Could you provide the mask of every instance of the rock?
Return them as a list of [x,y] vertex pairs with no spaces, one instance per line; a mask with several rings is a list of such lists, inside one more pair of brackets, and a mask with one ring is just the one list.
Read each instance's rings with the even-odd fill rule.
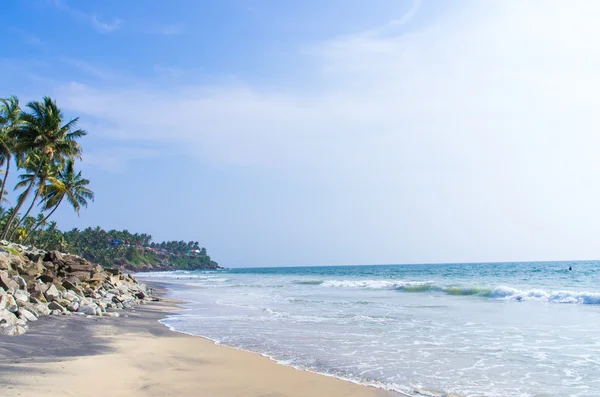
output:
[[81,272],[86,272],[90,273],[94,271],[96,267],[94,265],[90,264],[72,264],[68,266],[67,271],[68,273]]
[[11,295],[6,294],[1,297],[0,298],[0,311],[2,310],[6,310],[10,312],[17,312],[18,308],[15,298]]
[[118,317],[120,316],[119,313],[115,312],[107,312],[103,313],[103,316],[112,317]]
[[18,284],[18,288],[22,290],[27,290],[27,283],[23,277],[19,276],[12,276],[12,280],[16,282]]
[[94,304],[81,304],[78,309],[77,311],[83,313],[87,315],[96,315],[99,310],[98,306]]
[[63,260],[63,255],[58,251],[54,250],[54,251],[47,252],[45,256],[44,257],[44,261],[47,261],[55,263],[61,263],[65,260]]
[[29,302],[29,297],[30,297],[29,293],[23,290],[19,290],[14,292],[16,293],[13,295],[18,304],[20,305],[24,303]]
[[17,314],[20,319],[23,319],[27,321],[36,321],[37,319],[37,317],[30,311],[24,308],[19,308]]
[[44,295],[46,299],[50,302],[52,301],[60,298],[60,293],[56,287],[55,285],[51,285],[45,292]]
[[81,281],[83,281],[83,282],[91,280],[91,274],[90,272],[80,271],[76,271],[69,274],[74,277],[75,277]]
[[9,275],[7,271],[1,270],[0,271],[0,287],[4,289],[8,292],[11,288],[14,291],[19,289],[19,287],[18,283],[13,280],[12,279]]
[[5,335],[11,336],[15,336],[17,331],[17,329],[14,325],[6,323],[2,323],[1,325],[0,323],[0,332]]
[[137,291],[139,292],[134,293],[134,296],[139,299],[143,299],[147,296],[141,291]]
[[0,253],[0,270],[4,270],[7,271],[11,269],[10,263],[10,258],[9,253],[5,251],[5,252]]
[[33,262],[37,262],[44,257],[44,252],[39,250],[37,251],[31,251],[26,253],[25,256]]
[[52,310],[50,313],[50,315],[56,316],[61,314],[62,312],[59,310]]
[[68,290],[62,294],[62,298],[71,302],[78,302],[80,301],[80,297],[75,293],[72,291]]
[[51,283],[54,281],[54,277],[48,274],[42,274],[44,275],[40,275],[37,279],[41,281],[42,283],[46,284]]
[[48,304],[48,309],[50,309],[52,311],[56,310],[61,311],[61,312],[66,310],[65,307],[54,301],[53,301]]
[[51,311],[46,305],[42,303],[39,303],[34,305],[35,310],[39,315],[40,316],[45,316],[50,315]]
[[80,284],[80,280],[77,278],[72,276],[67,279],[64,279],[62,283],[63,287],[64,287],[69,290],[74,290]]
[[15,325],[18,319],[15,314],[7,310],[0,310],[0,324],[2,323],[6,323],[10,324]]
[[79,302],[72,302],[67,305],[67,309],[72,312],[77,312],[80,306]]

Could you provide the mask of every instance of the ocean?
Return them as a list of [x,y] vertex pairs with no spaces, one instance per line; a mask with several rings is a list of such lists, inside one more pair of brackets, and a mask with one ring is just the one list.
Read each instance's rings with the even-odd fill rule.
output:
[[161,321],[175,331],[206,337],[220,344],[262,354],[286,365],[415,396],[557,397],[600,397],[600,261],[563,262],[350,266],[336,267],[251,268],[216,271],[181,271],[137,274],[138,279],[166,283],[171,296],[186,302],[181,312]]

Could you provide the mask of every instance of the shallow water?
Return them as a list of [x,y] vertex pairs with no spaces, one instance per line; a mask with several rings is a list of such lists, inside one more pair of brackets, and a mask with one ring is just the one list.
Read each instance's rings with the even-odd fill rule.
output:
[[261,353],[289,365],[415,395],[441,396],[445,394],[465,396],[514,397],[568,396],[579,397],[600,396],[600,262],[549,262],[545,263],[511,263],[239,269],[214,272],[170,272],[139,274],[138,278],[169,283],[174,297],[187,301],[185,311],[162,321],[174,330],[210,338],[221,344]]

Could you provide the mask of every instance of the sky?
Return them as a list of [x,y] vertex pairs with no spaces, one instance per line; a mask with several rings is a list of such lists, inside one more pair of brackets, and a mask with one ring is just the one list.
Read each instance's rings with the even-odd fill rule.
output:
[[25,0],[3,3],[0,21],[3,49],[0,55],[0,96],[17,95],[23,103],[50,95],[70,118],[80,116],[80,125],[88,131],[81,170],[90,180],[97,199],[78,216],[67,206],[58,210],[55,219],[63,230],[93,226],[149,233],[157,240],[198,240],[218,262],[226,267],[600,259],[600,47],[599,2],[594,0],[460,1],[431,0],[215,1],[172,0],[119,1]]

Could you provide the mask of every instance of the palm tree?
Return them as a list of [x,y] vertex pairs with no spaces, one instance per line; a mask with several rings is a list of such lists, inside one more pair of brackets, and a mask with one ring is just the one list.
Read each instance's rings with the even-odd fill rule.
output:
[[15,149],[15,132],[19,127],[21,123],[20,117],[21,115],[21,110],[19,106],[18,97],[12,96],[5,99],[0,99],[0,165],[6,164],[6,168],[4,174],[0,187],[0,203],[3,202],[3,198],[5,191],[5,186],[9,173],[13,152]]
[[38,221],[28,235],[32,235],[41,225],[46,223],[62,202],[66,198],[78,215],[82,207],[87,207],[89,201],[94,201],[94,193],[87,187],[91,181],[82,177],[81,171],[76,173],[74,167],[74,161],[69,160],[64,169],[58,175],[58,177],[48,177],[49,184],[46,187],[42,201],[45,205],[43,211],[51,210],[49,214]]
[[33,101],[27,104],[29,111],[21,113],[22,126],[16,130],[17,142],[15,146],[18,153],[40,152],[39,163],[31,180],[22,195],[23,199],[17,203],[15,210],[7,222],[0,239],[5,239],[17,213],[25,201],[34,185],[46,161],[53,162],[61,167],[66,161],[81,157],[82,149],[76,140],[86,135],[85,131],[81,129],[76,129],[78,118],[73,119],[63,124],[64,115],[50,97],[44,97],[42,102]]
[[[29,207],[25,213],[20,219],[17,224],[9,234],[8,239],[10,240],[14,234],[29,215],[39,197],[43,197],[45,193],[47,181],[57,175],[58,170],[56,164],[48,160],[44,161],[42,166],[36,178],[34,171],[41,157],[39,152],[31,152],[28,156],[23,168],[29,170],[29,173],[19,175],[20,181],[17,183],[16,188],[22,188],[29,185],[32,181],[37,184],[36,192],[32,201]],[[22,206],[21,202],[25,200],[24,192],[19,195],[17,202]]]

